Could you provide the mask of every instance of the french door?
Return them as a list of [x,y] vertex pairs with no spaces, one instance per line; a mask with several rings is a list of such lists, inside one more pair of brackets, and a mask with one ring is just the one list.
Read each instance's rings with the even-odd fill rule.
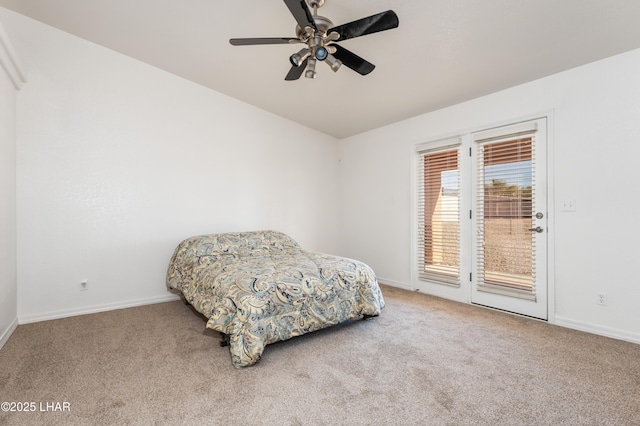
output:
[[545,118],[463,135],[456,138],[416,145],[417,155],[417,231],[416,235],[417,273],[416,288],[437,295],[467,300],[477,304],[547,320],[547,210],[546,165],[547,127]]
[[472,134],[471,141],[471,214],[471,302],[478,304],[547,320],[547,202],[546,179],[546,119],[532,121]]

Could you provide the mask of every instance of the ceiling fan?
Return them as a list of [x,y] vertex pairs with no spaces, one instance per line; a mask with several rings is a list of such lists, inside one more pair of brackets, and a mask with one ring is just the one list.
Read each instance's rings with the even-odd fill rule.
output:
[[228,41],[235,46],[273,44],[293,44],[300,43],[308,45],[298,52],[290,56],[291,68],[284,80],[298,80],[304,71],[306,78],[315,78],[317,61],[326,62],[334,72],[344,65],[362,75],[366,75],[375,69],[374,65],[336,43],[337,42],[399,27],[398,16],[391,10],[334,27],[332,22],[328,18],[317,15],[317,9],[324,5],[325,0],[283,0],[297,22],[296,33],[296,38],[233,38]]

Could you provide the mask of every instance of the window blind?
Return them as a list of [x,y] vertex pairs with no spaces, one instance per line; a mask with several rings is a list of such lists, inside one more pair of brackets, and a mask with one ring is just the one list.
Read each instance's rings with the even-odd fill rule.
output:
[[418,276],[420,280],[428,281],[455,286],[460,286],[459,258],[460,246],[460,191],[459,146],[446,146],[433,149],[422,150],[418,152],[417,159],[417,202],[418,214],[417,229],[418,241],[417,254]]
[[476,210],[477,232],[477,284],[478,290],[535,300],[535,239],[532,231],[533,223],[535,180],[533,175],[535,155],[533,141],[534,135],[533,130],[519,132],[503,138],[492,136],[478,141]]

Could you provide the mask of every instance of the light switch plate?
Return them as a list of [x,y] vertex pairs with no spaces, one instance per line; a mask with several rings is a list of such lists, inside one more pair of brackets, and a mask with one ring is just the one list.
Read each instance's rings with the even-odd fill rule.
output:
[[574,200],[565,200],[560,203],[560,211],[563,212],[575,212],[576,210],[576,201]]

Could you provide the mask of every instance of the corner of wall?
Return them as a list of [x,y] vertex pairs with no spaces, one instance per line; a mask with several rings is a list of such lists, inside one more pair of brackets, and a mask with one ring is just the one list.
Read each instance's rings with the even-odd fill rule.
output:
[[3,195],[1,203],[0,216],[0,252],[2,256],[0,260],[0,334],[0,350],[4,345],[18,326],[17,309],[17,258],[16,189],[16,162],[15,158],[16,148],[16,99],[15,94],[26,81],[26,77],[7,34],[0,22],[0,67],[4,72],[0,71],[0,148],[0,158],[2,162],[0,166],[0,191]]
[[27,82],[26,74],[21,64],[5,30],[0,22],[0,64],[13,83],[16,90],[20,90],[23,84]]
[[17,317],[8,327],[6,330],[2,331],[2,334],[0,334],[0,350],[2,349],[5,344],[9,339],[17,327],[18,326],[18,322]]

